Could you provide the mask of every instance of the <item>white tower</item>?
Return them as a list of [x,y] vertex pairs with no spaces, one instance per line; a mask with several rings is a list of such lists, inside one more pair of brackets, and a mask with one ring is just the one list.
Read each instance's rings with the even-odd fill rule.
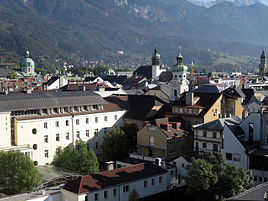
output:
[[183,57],[181,53],[181,45],[179,48],[179,54],[176,59],[177,59],[177,64],[172,67],[172,73],[173,77],[171,81],[169,83],[171,91],[170,97],[170,101],[174,101],[178,99],[179,99],[180,95],[185,92],[189,90],[189,81],[186,79],[188,67],[187,66],[183,64]]
[[152,79],[159,80],[160,72],[161,74],[160,69],[160,54],[159,54],[157,49],[155,48],[154,52],[152,56]]

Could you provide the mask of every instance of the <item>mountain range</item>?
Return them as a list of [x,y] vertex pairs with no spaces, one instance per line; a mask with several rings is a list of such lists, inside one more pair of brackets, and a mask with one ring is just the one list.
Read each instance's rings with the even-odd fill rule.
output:
[[[75,63],[83,58],[91,60],[103,60],[107,64],[120,63],[126,65],[134,65],[143,64],[145,58],[149,58],[155,46],[159,49],[163,62],[171,65],[175,63],[175,58],[178,53],[178,46],[182,44],[185,64],[193,61],[198,65],[211,65],[229,63],[228,59],[230,55],[236,57],[238,63],[256,65],[257,60],[252,58],[260,55],[262,48],[268,46],[267,32],[268,28],[268,7],[259,3],[241,6],[226,1],[209,7],[201,7],[185,0],[63,0],[0,0],[0,62],[18,62],[23,55],[26,49],[30,50],[32,56],[40,67],[54,68],[59,58]],[[117,51],[123,51],[125,55],[119,55]]]
[[207,8],[224,2],[230,2],[238,6],[245,6],[252,5],[257,3],[261,3],[261,1],[259,0],[218,0],[206,2],[202,1],[192,0],[187,0],[190,2],[196,5],[203,7],[207,7]]

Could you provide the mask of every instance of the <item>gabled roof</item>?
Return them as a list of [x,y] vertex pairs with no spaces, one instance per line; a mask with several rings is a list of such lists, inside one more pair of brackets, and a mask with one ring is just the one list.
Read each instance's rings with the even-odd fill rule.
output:
[[221,90],[218,88],[219,87],[213,84],[205,84],[201,86],[194,90],[194,92],[199,92],[214,93],[220,93]]
[[172,81],[173,75],[171,71],[165,71],[167,72],[162,72],[159,77],[159,81],[162,82],[169,82],[171,79]]
[[190,106],[186,104],[186,93],[188,92],[186,92],[182,94],[180,99],[172,103],[172,105],[178,106],[181,107],[185,107],[198,108],[202,109],[201,113],[197,116],[204,116],[207,112],[218,99],[221,95],[222,94],[216,93],[198,92],[194,92],[194,98],[197,98],[197,102],[194,104]]
[[81,194],[90,192],[105,188],[111,187],[116,185],[139,180],[145,178],[159,175],[163,174],[167,172],[168,171],[158,166],[148,162],[144,162],[139,164],[107,171],[105,171],[94,174],[83,176],[70,182],[65,185],[63,189],[70,191],[77,194]]
[[229,97],[234,98],[244,98],[246,97],[244,93],[243,92],[240,87],[234,88],[235,87],[230,87],[223,91],[223,94]]
[[233,116],[231,117],[218,119],[207,123],[203,124],[194,125],[193,128],[199,130],[199,129],[204,130],[208,130],[223,131],[224,129],[224,123],[231,126],[231,125],[235,125],[241,122],[241,119],[239,117]]
[[152,66],[141,66],[137,68],[133,73],[133,75],[141,76],[142,77],[146,77],[147,79],[151,79],[152,77]]

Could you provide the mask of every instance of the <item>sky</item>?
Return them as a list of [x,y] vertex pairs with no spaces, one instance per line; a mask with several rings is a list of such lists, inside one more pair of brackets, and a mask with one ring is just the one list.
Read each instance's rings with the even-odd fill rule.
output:
[[[268,7],[268,0],[260,0],[262,3],[267,5]],[[197,1],[201,1],[208,2],[213,0],[199,0]]]

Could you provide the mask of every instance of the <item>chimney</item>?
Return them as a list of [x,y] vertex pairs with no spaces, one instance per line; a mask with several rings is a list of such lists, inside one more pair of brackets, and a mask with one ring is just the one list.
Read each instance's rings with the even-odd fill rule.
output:
[[112,161],[108,161],[107,163],[106,161],[107,167],[108,172],[109,170],[113,170],[114,168],[114,162]]
[[181,123],[179,122],[171,122],[172,126],[172,128],[176,129],[177,130],[181,128]]
[[194,103],[194,93],[192,92],[187,92],[186,95],[186,105],[193,105]]
[[83,88],[83,91],[86,91],[86,86],[84,84]]
[[99,86],[98,89],[98,91],[102,92],[106,91],[105,90],[104,86]]
[[63,85],[63,82],[64,76],[59,76],[59,87],[60,89]]
[[264,201],[268,201],[268,193],[267,190],[264,194]]
[[32,90],[30,88],[26,90],[27,95],[28,94],[31,94],[32,92]]
[[171,131],[172,125],[173,124],[160,124],[160,128],[161,128],[167,131]]

